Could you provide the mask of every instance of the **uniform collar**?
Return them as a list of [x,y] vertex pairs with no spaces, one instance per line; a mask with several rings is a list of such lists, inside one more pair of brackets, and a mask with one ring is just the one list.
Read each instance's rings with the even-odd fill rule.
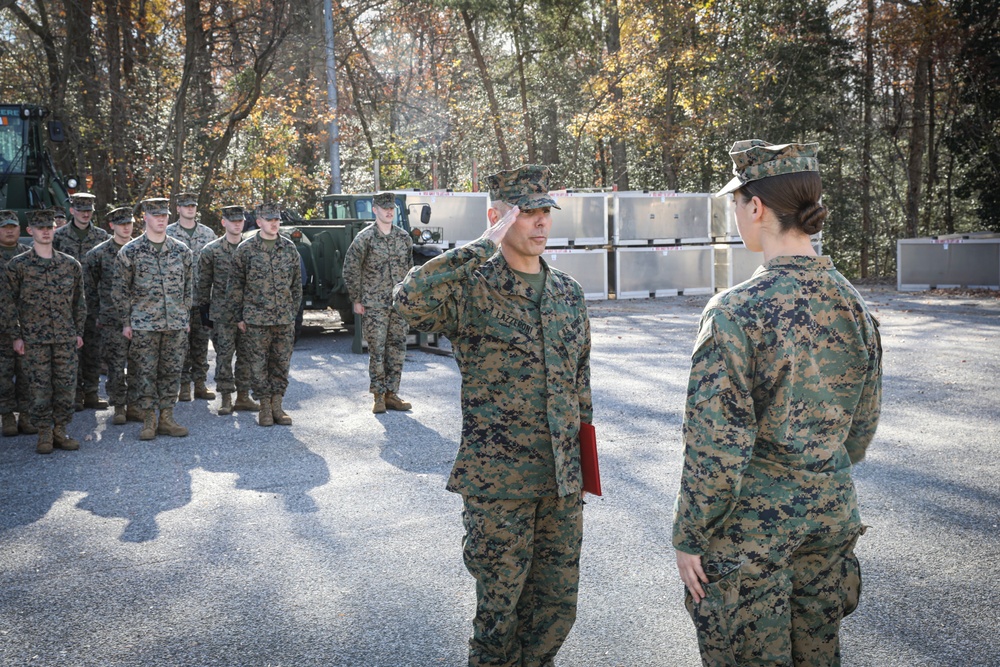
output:
[[767,262],[763,266],[764,270],[830,270],[834,268],[831,257],[825,256],[814,256],[796,255],[794,256],[782,256],[776,257]]
[[[535,298],[535,291],[528,283],[515,273],[506,260],[502,253],[498,250],[491,260],[497,266],[497,287],[506,292],[532,300]],[[540,258],[541,266],[546,275],[544,291],[548,293],[551,289],[551,271],[544,259]]]

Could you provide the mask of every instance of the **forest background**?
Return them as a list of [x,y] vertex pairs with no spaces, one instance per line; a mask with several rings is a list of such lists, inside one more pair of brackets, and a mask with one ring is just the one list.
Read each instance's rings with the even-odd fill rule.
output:
[[374,186],[373,163],[379,159],[381,188],[473,190],[473,177],[526,162],[552,164],[557,187],[712,192],[730,179],[729,148],[736,139],[819,142],[828,218],[823,248],[847,275],[864,278],[894,275],[896,239],[1000,228],[1000,0],[332,0],[336,109],[329,104],[323,0],[0,0],[0,102],[44,104],[67,129],[67,141],[57,145],[55,160],[62,173],[80,175],[106,207],[196,188],[204,221],[215,225],[219,205],[277,199],[304,214],[318,216],[320,197],[330,191],[329,122],[337,120],[343,192],[369,192]]

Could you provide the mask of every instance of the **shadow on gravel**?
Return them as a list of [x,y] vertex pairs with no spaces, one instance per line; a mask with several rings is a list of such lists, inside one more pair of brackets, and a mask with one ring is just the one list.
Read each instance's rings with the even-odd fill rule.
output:
[[[385,437],[380,447],[380,457],[389,464],[406,472],[424,474],[439,474],[445,476],[449,474],[458,450],[458,442],[444,437],[436,431],[426,426],[407,413],[397,412],[390,412],[376,416],[385,431]],[[461,429],[456,427],[456,433]]]

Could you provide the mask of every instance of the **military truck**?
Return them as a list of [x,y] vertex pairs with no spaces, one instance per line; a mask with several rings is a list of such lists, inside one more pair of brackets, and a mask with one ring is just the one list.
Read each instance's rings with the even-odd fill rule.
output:
[[46,141],[61,142],[64,138],[63,126],[59,121],[43,122],[50,112],[45,108],[35,105],[18,105],[0,104],[0,209],[10,209],[16,211],[25,230],[27,212],[33,209],[65,206],[68,194],[77,184],[74,179],[64,179],[55,167]]
[[[305,269],[303,285],[303,308],[309,310],[336,309],[345,324],[354,324],[354,314],[343,273],[343,266],[348,248],[356,235],[375,220],[372,208],[372,194],[325,195],[322,202],[324,219],[305,219],[290,211],[284,211],[281,232],[293,240],[302,258]],[[428,204],[408,206],[405,193],[397,193],[396,198],[396,214],[393,223],[410,234],[414,242],[414,262],[420,264],[442,251],[433,245],[442,239],[442,228],[428,226],[432,210]],[[421,226],[412,224],[416,210]]]

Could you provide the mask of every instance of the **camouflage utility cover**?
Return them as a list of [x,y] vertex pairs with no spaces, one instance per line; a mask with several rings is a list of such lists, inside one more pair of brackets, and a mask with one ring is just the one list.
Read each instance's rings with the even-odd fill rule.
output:
[[302,300],[302,285],[300,256],[294,244],[288,239],[279,234],[271,248],[267,248],[263,239],[258,234],[241,243],[235,254],[227,299],[231,299],[235,321],[262,326],[270,326],[282,324],[294,324]]
[[53,211],[49,209],[41,209],[39,210],[34,210],[29,213],[28,225],[32,227],[54,227],[55,225]]
[[352,303],[360,303],[367,308],[390,308],[392,304],[392,292],[395,285],[402,281],[413,264],[412,253],[412,239],[404,230],[393,225],[388,234],[382,234],[375,223],[360,231],[350,245],[346,254],[343,269],[344,277]]
[[192,296],[192,252],[183,244],[167,235],[161,249],[157,249],[144,234],[125,245],[118,254],[113,292],[124,326],[129,326],[138,331],[172,331],[188,328]]
[[466,496],[517,499],[553,495],[566,496],[581,491],[579,425],[592,419],[590,380],[590,326],[582,288],[569,276],[542,263],[547,275],[540,306],[536,306],[534,289],[513,272],[493,241],[483,239],[451,250],[410,271],[405,280],[395,288],[394,305],[415,330],[443,333],[452,341],[455,357],[462,375],[463,438],[447,488]]
[[264,219],[280,219],[281,208],[279,204],[271,202],[260,204],[255,211],[255,216]]
[[223,236],[209,243],[202,251],[199,259],[198,276],[195,294],[195,303],[200,306],[210,304],[209,318],[216,323],[236,323],[233,298],[229,297],[233,263],[238,245],[233,245]]
[[69,196],[69,205],[78,211],[84,212],[93,210],[96,202],[96,196],[90,193],[75,193]]
[[245,220],[245,214],[243,206],[233,205],[222,207],[221,212],[222,218],[229,221],[236,221]]
[[515,169],[499,172],[486,178],[489,194],[491,201],[502,201],[512,206],[517,206],[523,210],[528,210],[546,207],[560,209],[554,198],[549,193],[550,169],[542,165],[524,165]]
[[[85,290],[89,315],[96,318],[101,326],[114,328],[120,331],[123,326],[122,316],[118,309],[119,305],[113,297],[114,281],[117,268],[117,256],[122,247],[112,238],[95,247],[84,256],[83,267]],[[128,215],[131,219],[131,208]]]
[[395,209],[395,194],[392,192],[382,192],[373,196],[373,205],[385,209]]
[[198,205],[198,193],[192,192],[181,192],[176,194],[176,202],[178,206]]
[[105,215],[105,220],[108,225],[113,224],[117,225],[122,224],[134,223],[134,206],[130,205],[128,206],[122,206],[114,208]]
[[41,258],[33,250],[16,256],[7,264],[6,271],[10,289],[10,301],[14,308],[15,320],[10,324],[5,323],[13,338],[22,338],[26,343],[47,344],[75,342],[76,338],[83,336],[86,317],[86,306],[81,265],[73,257],[55,251],[51,259]]
[[794,143],[774,145],[759,139],[736,141],[729,153],[734,163],[733,171],[735,177],[714,196],[720,196],[733,192],[749,182],[784,174],[812,171],[819,172],[819,163],[817,155],[820,146],[816,143],[800,144]]
[[0,226],[5,226],[10,224],[19,225],[19,220],[16,212],[11,210],[0,210]]
[[836,270],[828,257],[788,256],[771,259],[747,281],[713,298],[705,308],[694,350],[683,425],[684,467],[675,510],[673,544],[679,551],[704,555],[711,539],[724,533],[791,534],[797,531],[852,533],[861,527],[851,470],[852,464],[862,459],[877,427],[881,400],[881,349],[877,323],[852,285]]
[[146,213],[152,215],[169,215],[169,199],[163,198],[149,198],[139,202],[139,209],[141,213]]

